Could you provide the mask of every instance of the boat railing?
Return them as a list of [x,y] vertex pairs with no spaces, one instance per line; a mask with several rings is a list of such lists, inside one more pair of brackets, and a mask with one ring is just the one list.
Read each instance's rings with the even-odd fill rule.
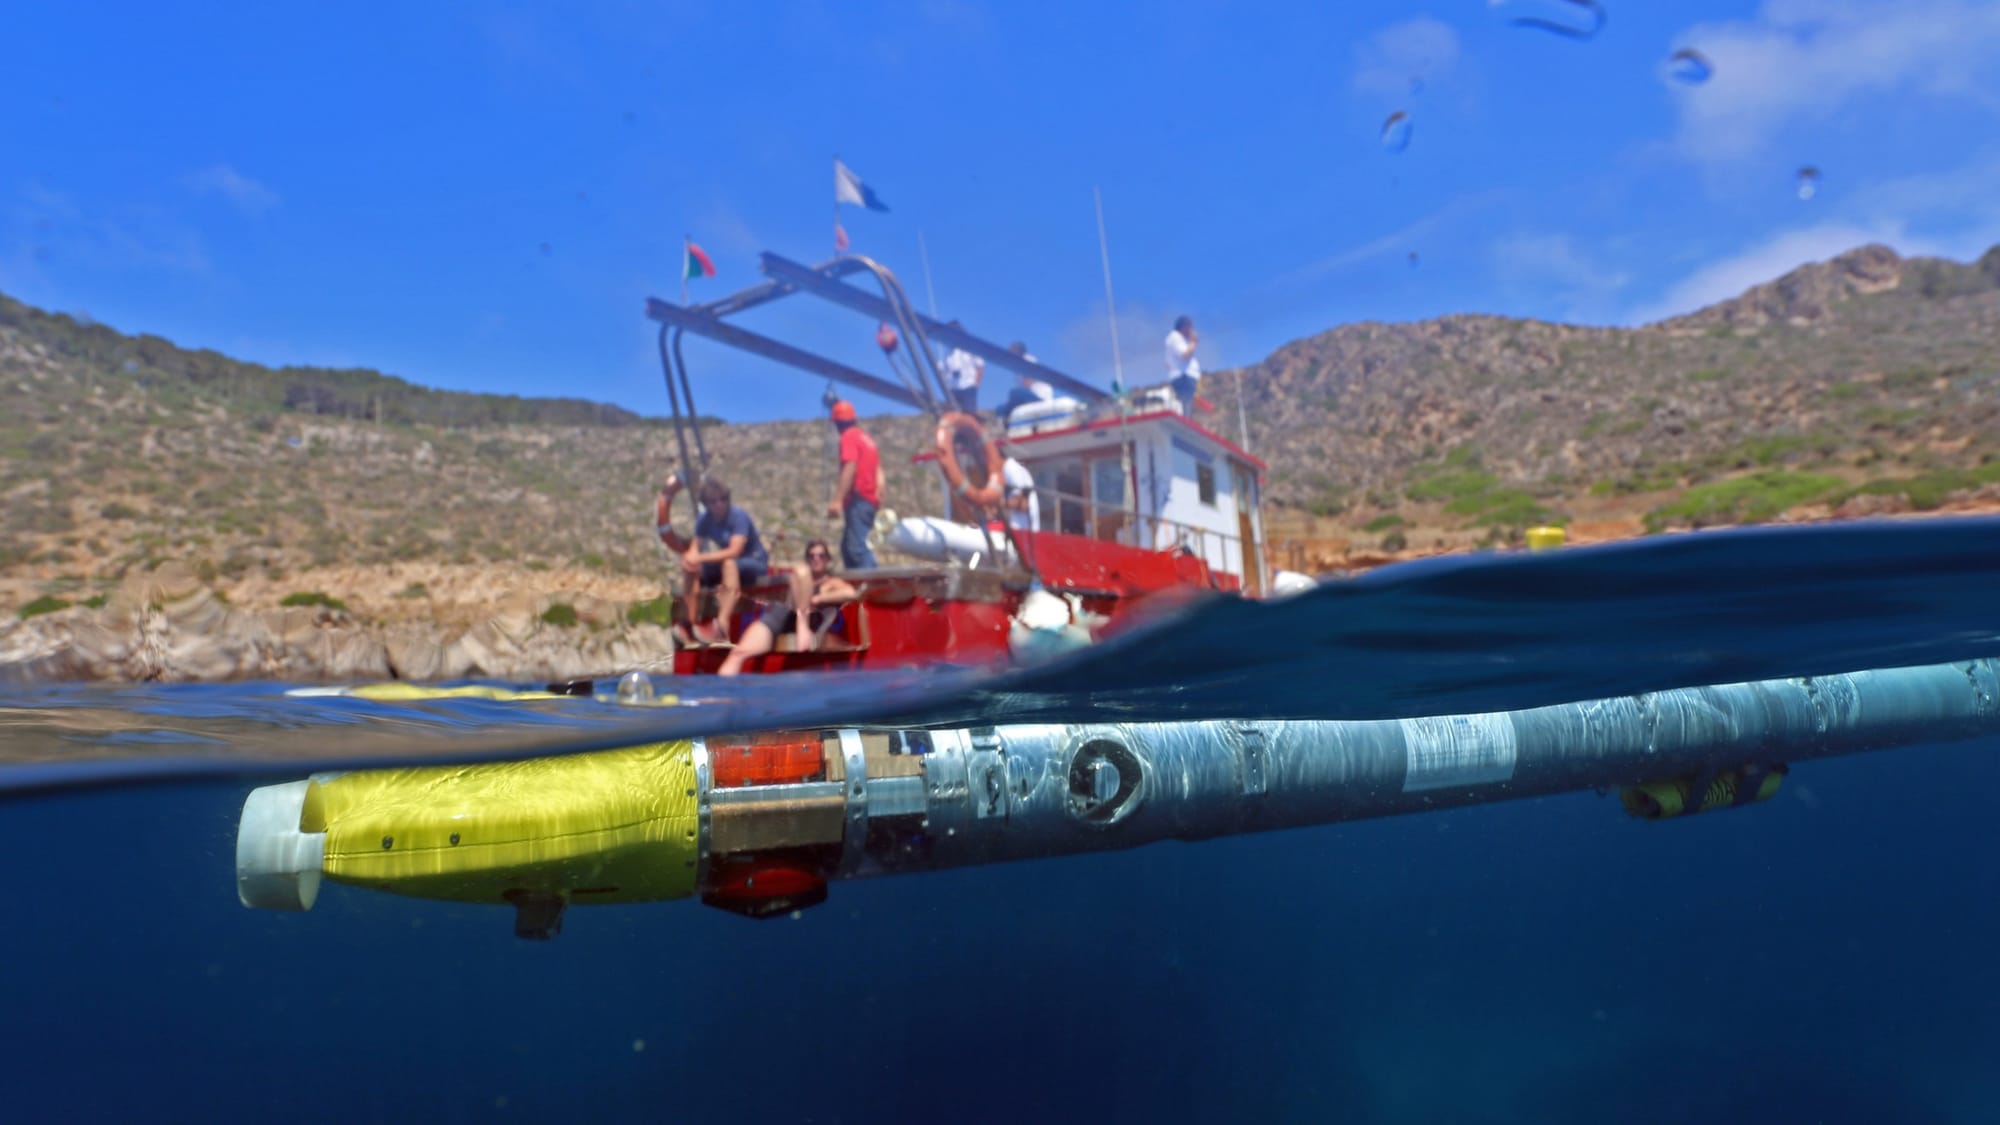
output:
[[1248,572],[1242,536],[1159,516],[1135,515],[1123,503],[1113,503],[1038,485],[1036,490],[1042,531],[1056,531],[1148,550],[1169,550],[1181,547],[1221,571],[1243,576]]

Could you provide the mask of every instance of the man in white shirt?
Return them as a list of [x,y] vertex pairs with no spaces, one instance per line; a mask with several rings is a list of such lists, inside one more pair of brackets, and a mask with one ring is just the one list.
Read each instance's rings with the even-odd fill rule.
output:
[[[976,414],[979,385],[983,377],[984,361],[959,348],[953,348],[947,355],[942,364],[946,381],[958,409],[966,414]],[[961,327],[958,321],[951,321],[951,327]]]
[[1002,472],[1003,492],[1002,504],[1009,527],[1018,530],[1039,531],[1040,523],[1038,503],[1032,474],[1011,455],[1004,459]]
[[1199,338],[1191,317],[1182,314],[1175,322],[1165,341],[1165,358],[1171,387],[1184,415],[1192,416],[1200,375],[1200,365],[1194,354]]

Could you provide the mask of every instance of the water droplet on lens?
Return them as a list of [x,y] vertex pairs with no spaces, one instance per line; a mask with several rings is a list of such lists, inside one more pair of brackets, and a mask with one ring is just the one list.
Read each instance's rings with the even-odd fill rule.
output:
[[1407,113],[1399,110],[1391,114],[1383,123],[1380,133],[1380,142],[1385,149],[1392,153],[1400,153],[1406,150],[1412,138],[1412,123]]
[[1410,266],[1414,267],[1419,264],[1419,253],[1413,250],[1408,253],[1408,262]]
[[1713,66],[1705,56],[1693,48],[1681,48],[1670,55],[1668,63],[1668,73],[1671,78],[1688,85],[1698,85],[1706,82],[1713,76]]
[[1586,40],[1595,36],[1606,24],[1606,11],[1597,0],[1489,0],[1488,7],[1513,26],[1541,30],[1575,39]]
[[1821,177],[1819,170],[1814,166],[1807,165],[1799,169],[1796,175],[1795,186],[1797,197],[1802,201],[1810,201],[1817,193]]
[[618,684],[616,696],[621,704],[637,704],[651,702],[655,697],[655,689],[649,676],[635,669],[622,677]]

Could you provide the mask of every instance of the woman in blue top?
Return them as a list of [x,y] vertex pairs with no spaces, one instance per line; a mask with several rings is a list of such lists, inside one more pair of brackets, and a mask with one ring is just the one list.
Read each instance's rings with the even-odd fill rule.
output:
[[[729,625],[744,586],[761,584],[768,571],[768,556],[752,517],[743,509],[732,507],[730,490],[720,481],[711,477],[703,483],[698,494],[702,510],[690,539],[681,537],[664,521],[657,530],[669,548],[678,552],[683,573],[684,597],[695,640],[711,643],[728,643]],[[704,586],[717,590],[717,616],[712,622],[695,622]],[[661,490],[669,512],[673,499],[684,487],[677,474],[671,474]]]

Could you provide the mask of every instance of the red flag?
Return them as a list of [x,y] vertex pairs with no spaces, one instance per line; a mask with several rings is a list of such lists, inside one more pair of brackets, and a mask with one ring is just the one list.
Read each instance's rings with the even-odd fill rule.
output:
[[716,276],[716,269],[710,257],[696,244],[688,240],[685,244],[686,254],[683,271],[683,278],[687,279]]

